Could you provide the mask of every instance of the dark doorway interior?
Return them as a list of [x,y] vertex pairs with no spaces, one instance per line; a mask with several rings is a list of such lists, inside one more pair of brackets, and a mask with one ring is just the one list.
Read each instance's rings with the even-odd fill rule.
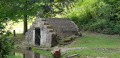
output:
[[40,45],[40,39],[41,37],[40,32],[40,28],[35,28],[35,43],[36,45]]

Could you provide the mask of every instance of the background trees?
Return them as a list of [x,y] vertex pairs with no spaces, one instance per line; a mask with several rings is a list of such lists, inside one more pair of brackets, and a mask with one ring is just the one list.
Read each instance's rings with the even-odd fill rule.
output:
[[[0,8],[1,6],[0,11],[0,15],[1,13],[0,19],[2,20],[6,17],[7,17],[10,19],[8,20],[17,21],[21,19],[24,21],[24,35],[27,30],[27,21],[31,19],[29,19],[27,18],[39,16],[42,17],[53,17],[57,14],[61,13],[63,10],[61,3],[62,4],[65,6],[65,3],[67,6],[66,2],[70,3],[69,2],[69,0],[16,0],[18,1],[14,0],[10,1],[11,0],[1,0],[0,3]],[[40,13],[44,12],[43,13],[42,15],[38,15],[37,12],[42,12]]]
[[[27,30],[27,22],[31,16],[35,16],[46,17],[44,18],[49,17],[57,17],[72,18],[72,19],[79,27],[83,29],[87,29],[91,31],[101,32],[105,33],[109,33],[113,34],[114,33],[118,33],[119,28],[120,16],[120,1],[118,0],[94,0],[96,1],[92,0],[16,0],[18,1],[14,0],[11,1],[7,0],[1,0],[0,3],[0,15],[1,13],[0,18],[2,22],[6,16],[7,17],[11,20],[16,21],[18,21],[18,19],[23,19],[24,23],[24,35]],[[37,15],[38,10],[39,12],[43,12],[43,14],[39,15]],[[0,22],[1,27],[2,25],[2,23]]]
[[29,17],[33,16],[37,16],[37,12],[42,10],[41,5],[45,4],[44,3],[43,4],[44,0],[16,0],[18,1],[14,0],[10,1],[8,0],[2,1],[4,0],[0,1],[0,8],[1,6],[0,11],[0,15],[1,13],[0,19],[2,20],[6,17],[7,17],[11,20],[14,21],[18,21],[19,19],[23,19],[24,23],[24,35],[27,30],[27,22]]
[[86,30],[97,32],[111,34],[118,34],[120,33],[119,29],[120,31],[120,12],[119,14],[120,10],[120,1],[118,0],[79,0],[75,2],[73,2],[73,5],[67,5],[70,7],[67,9],[63,9],[66,11],[63,11],[63,14],[59,15],[60,17],[67,18],[72,18],[72,20],[81,28],[79,29]]
[[[24,35],[27,31],[27,22],[29,17],[32,16],[36,16],[37,15],[37,11],[40,11],[41,9],[40,5],[41,1],[33,0],[28,0],[30,1],[26,0],[22,0],[24,1],[21,0],[19,1],[14,1],[13,5],[12,3],[13,7],[8,11],[12,13],[8,13],[10,14],[8,16],[12,14],[12,16],[10,16],[12,20],[13,19],[18,19],[16,20],[21,19],[23,19],[24,23]],[[38,3],[39,3],[39,4],[38,5]]]

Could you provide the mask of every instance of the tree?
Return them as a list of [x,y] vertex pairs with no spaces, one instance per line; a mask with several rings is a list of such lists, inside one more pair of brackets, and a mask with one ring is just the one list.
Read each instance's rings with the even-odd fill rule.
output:
[[42,2],[41,0],[19,0],[15,1],[17,0],[13,0],[9,2],[10,6],[9,4],[9,8],[6,12],[5,16],[3,17],[8,17],[13,20],[16,21],[18,21],[18,19],[23,19],[24,23],[24,35],[27,31],[27,22],[29,17],[32,16],[36,16],[37,15],[37,11],[41,11],[41,7],[40,6]]
[[[27,22],[29,17],[32,16],[37,16],[37,12],[42,10],[42,8],[45,10],[47,10],[47,11],[43,11],[47,13],[48,10],[49,6],[48,8],[44,7],[41,6],[45,6],[49,4],[47,3],[50,2],[50,3],[55,1],[53,0],[11,0],[13,1],[7,0],[1,0],[0,2],[1,4],[0,5],[6,6],[4,7],[0,6],[2,7],[0,10],[2,11],[0,11],[2,14],[2,16],[0,16],[3,20],[4,17],[9,17],[10,19],[14,21],[18,21],[18,19],[23,19],[24,23],[24,35],[27,31]],[[52,12],[51,12],[51,13],[55,14]],[[4,8],[3,10],[1,9]]]
[[5,31],[4,32],[5,25],[2,25],[7,22],[8,17],[6,17],[6,13],[7,15],[6,11],[7,13],[9,6],[10,8],[10,3],[8,2],[4,3],[6,2],[4,0],[0,0],[0,35],[2,35]]
[[72,6],[72,2],[73,4],[74,0],[50,0],[50,3],[48,3],[44,5],[42,5],[42,6],[44,10],[42,15],[40,16],[42,17],[46,17],[44,18],[49,17],[54,17],[58,14],[62,14],[62,12],[66,9],[64,8],[70,9],[68,8],[71,4]]

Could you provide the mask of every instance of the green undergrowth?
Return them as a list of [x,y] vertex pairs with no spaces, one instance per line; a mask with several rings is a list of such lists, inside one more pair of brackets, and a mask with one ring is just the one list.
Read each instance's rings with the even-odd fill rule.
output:
[[73,22],[74,21],[81,29],[97,32],[107,34],[120,34],[120,10],[119,12],[120,8],[120,0],[75,0],[77,1],[72,3],[74,4],[71,6],[71,5],[67,7],[71,7],[68,9],[66,9],[62,12],[64,13],[60,15],[57,17],[67,18],[71,18]]

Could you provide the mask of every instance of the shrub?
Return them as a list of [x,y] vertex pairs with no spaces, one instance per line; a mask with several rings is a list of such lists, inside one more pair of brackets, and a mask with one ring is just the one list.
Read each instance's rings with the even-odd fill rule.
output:
[[[116,4],[114,3],[117,1],[115,0],[114,1],[110,0],[106,1],[108,0],[80,0],[73,3],[76,4],[72,6],[75,6],[70,9],[66,9],[63,13],[65,14],[60,15],[64,18],[72,18],[72,19],[81,29],[88,30],[96,32],[98,32],[110,34],[116,34],[120,33],[120,27],[119,27],[120,25],[118,20],[119,18],[119,11],[115,12],[116,10],[116,6],[118,10],[118,3]],[[113,20],[111,20],[111,16],[114,20],[116,18],[117,21]],[[117,16],[118,17],[114,17],[116,12]],[[115,4],[115,7],[114,6]]]
[[1,37],[3,38],[0,38],[0,55],[2,58],[6,57],[4,56],[7,55],[12,51],[13,47],[13,41],[12,40],[5,37]]
[[114,21],[100,20],[90,25],[88,25],[90,31],[99,32],[99,33],[112,34],[120,34],[120,24],[119,23],[115,23]]

